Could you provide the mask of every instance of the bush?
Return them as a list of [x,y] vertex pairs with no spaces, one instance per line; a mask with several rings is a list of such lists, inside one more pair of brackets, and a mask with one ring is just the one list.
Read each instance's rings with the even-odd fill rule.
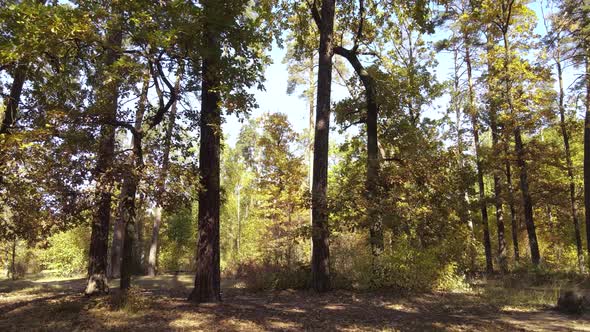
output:
[[78,227],[70,230],[52,235],[48,240],[49,248],[40,251],[40,255],[45,264],[48,269],[53,270],[59,275],[64,276],[69,276],[81,273],[86,269],[88,253],[89,233],[86,227]]
[[459,269],[456,261],[445,243],[425,249],[416,248],[404,237],[395,239],[394,244],[390,246],[377,258],[373,257],[366,242],[357,238],[352,234],[342,234],[336,243],[333,257],[338,257],[334,262],[333,271],[336,271],[333,281],[334,288],[345,288],[368,289],[389,288],[404,291],[453,290],[465,290],[469,288],[464,275]]
[[234,273],[235,278],[244,281],[247,288],[255,291],[270,290],[299,289],[307,288],[309,284],[310,272],[309,266],[301,264],[294,267],[290,267],[249,261],[238,264]]

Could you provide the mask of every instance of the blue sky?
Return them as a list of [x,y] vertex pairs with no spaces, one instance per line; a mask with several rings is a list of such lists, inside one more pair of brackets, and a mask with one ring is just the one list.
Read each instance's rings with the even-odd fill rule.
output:
[[[287,65],[282,62],[286,51],[275,46],[270,53],[273,63],[266,70],[266,91],[255,91],[255,96],[260,107],[250,115],[255,117],[267,112],[279,112],[286,113],[295,130],[301,132],[307,128],[308,120],[308,109],[306,100],[300,98],[297,92],[291,95],[287,95]],[[435,70],[438,81],[441,82],[451,78],[453,63],[452,55],[447,52],[440,52],[436,57],[438,64]],[[226,142],[233,146],[242,125],[235,116],[228,116],[223,126]],[[446,94],[432,102],[432,107],[424,112],[424,116],[432,118],[438,118],[444,115],[450,97]],[[546,34],[542,20],[541,5],[546,5],[546,2],[535,1],[528,6],[537,13],[538,20],[535,32],[542,35]],[[343,87],[333,83],[332,102],[336,102],[348,95],[348,91]],[[441,26],[435,34],[425,39],[433,41],[444,38],[447,33]],[[330,135],[331,141],[341,141],[345,138],[336,131],[332,131]],[[565,87],[569,85],[573,79],[573,70],[569,69],[566,73],[565,80]],[[549,11],[545,9],[546,16]]]

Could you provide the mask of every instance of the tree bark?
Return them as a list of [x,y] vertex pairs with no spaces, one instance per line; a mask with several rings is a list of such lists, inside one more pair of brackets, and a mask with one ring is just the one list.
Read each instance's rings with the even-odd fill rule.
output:
[[[525,221],[531,254],[531,260],[534,266],[538,266],[540,262],[540,255],[536,233],[536,228],[534,222],[532,200],[529,189],[528,176],[528,171],[525,158],[525,154],[520,125],[515,121],[513,132],[515,143],[515,148],[517,163],[520,173],[520,185],[522,197]],[[503,33],[505,59],[504,60],[504,70],[505,96],[508,102],[510,112],[513,117],[516,116],[512,100],[511,89],[511,82],[509,77],[508,66],[510,59],[510,45],[509,45],[507,32],[506,29]]]
[[6,97],[4,102],[5,104],[5,108],[1,123],[0,130],[0,134],[7,134],[14,125],[16,121],[18,114],[18,107],[20,100],[24,83],[26,78],[26,74],[28,70],[28,66],[24,64],[20,64],[16,66],[13,72],[13,81],[11,87],[9,96]]
[[314,153],[312,199],[312,266],[311,287],[318,292],[324,292],[330,290],[329,241],[327,189],[329,143],[330,106],[331,93],[334,21],[336,0],[323,0],[321,8],[321,17],[315,6],[311,9],[320,33],[320,38],[318,68],[318,84],[316,102],[316,121],[314,137]]
[[[113,163],[115,143],[115,129],[113,124],[116,120],[116,116],[118,104],[118,80],[109,80],[97,89],[97,102],[95,106],[100,113],[102,123],[99,139],[99,147],[97,155],[97,163],[94,175],[96,182],[95,196],[96,208],[92,221],[92,230],[89,254],[88,279],[85,294],[90,295],[108,292],[107,263],[108,238],[111,209],[111,198],[114,181],[111,172]],[[108,35],[108,46],[105,52],[102,77],[117,60],[120,56],[118,50],[121,46],[122,40],[122,35],[120,27],[112,28]],[[119,24],[119,18],[115,18],[113,24]]]
[[569,185],[570,207],[576,245],[579,269],[583,272],[585,270],[583,249],[581,236],[580,225],[577,214],[577,205],[575,197],[575,184],[573,170],[573,164],[571,156],[571,152],[569,138],[569,134],[567,128],[565,116],[565,109],[564,102],[565,96],[563,84],[563,75],[560,54],[560,50],[559,37],[558,39],[557,52],[555,61],[557,69],[559,88],[559,104],[560,124],[564,145],[564,149],[566,160],[567,173],[569,180]]
[[[472,124],[472,129],[475,148],[476,166],[479,191],[479,197],[482,220],[483,238],[486,261],[486,271],[489,275],[493,273],[493,264],[491,242],[489,231],[489,226],[487,208],[487,202],[485,193],[485,189],[483,169],[481,157],[481,147],[479,137],[479,124],[477,116],[477,112],[475,106],[475,98],[472,79],[472,68],[470,50],[469,44],[467,42],[467,36],[465,36],[465,60],[467,68],[468,82],[468,108],[468,112],[470,116]],[[490,113],[496,112],[491,107]]]
[[[219,241],[220,193],[220,155],[221,121],[220,96],[217,90],[219,83],[219,63],[221,56],[221,50],[217,34],[208,20],[205,24],[204,44],[210,52],[204,55],[202,61],[202,82],[200,127],[201,135],[199,161],[201,189],[198,196],[199,203],[198,220],[197,265],[195,280],[195,287],[189,296],[189,300],[197,303],[221,301],[220,280],[220,245]],[[206,14],[213,7],[212,3],[206,2],[203,9]]]
[[371,251],[374,256],[379,256],[382,252],[384,247],[383,240],[383,230],[382,219],[379,210],[378,194],[379,172],[380,168],[378,152],[378,133],[377,129],[378,115],[378,108],[375,83],[373,79],[361,63],[355,51],[338,46],[334,48],[334,53],[344,57],[351,65],[359,77],[365,89],[365,96],[367,107],[366,126],[367,124],[367,175],[365,187],[368,205],[367,218],[369,222]]
[[[588,54],[586,57],[586,109],[584,133],[584,194],[585,216],[587,247],[588,256],[590,257],[590,60]],[[590,49],[586,52],[590,53]]]
[[[118,218],[124,226],[124,230],[120,274],[121,274],[120,285],[120,290],[126,290],[130,287],[131,281],[131,276],[134,266],[133,249],[137,240],[136,223],[136,215],[135,198],[140,180],[140,176],[143,166],[143,162],[141,152],[141,145],[142,143],[141,136],[132,135],[132,152],[131,159],[127,166],[128,170],[124,179],[121,191],[118,209]],[[141,131],[146,106],[149,83],[149,78],[145,77],[140,99],[135,116],[134,128],[137,132]]]
[[514,253],[514,257],[515,261],[519,261],[520,257],[519,245],[518,234],[518,218],[515,207],[514,195],[514,191],[512,183],[512,178],[510,161],[506,160],[505,164],[506,172],[507,183],[509,198],[508,196],[511,219],[511,227],[513,246]]

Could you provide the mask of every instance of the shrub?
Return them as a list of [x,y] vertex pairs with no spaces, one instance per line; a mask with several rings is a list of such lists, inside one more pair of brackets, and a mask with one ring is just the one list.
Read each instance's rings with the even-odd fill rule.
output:
[[89,233],[86,227],[78,227],[70,230],[52,235],[48,240],[49,247],[47,249],[40,251],[40,258],[44,261],[47,268],[55,271],[58,275],[65,276],[70,276],[82,272],[86,269],[87,265]]

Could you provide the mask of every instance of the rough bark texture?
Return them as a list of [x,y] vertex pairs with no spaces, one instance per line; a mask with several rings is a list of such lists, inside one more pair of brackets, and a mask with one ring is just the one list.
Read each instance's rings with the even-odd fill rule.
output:
[[28,65],[20,64],[16,66],[13,72],[13,81],[11,86],[10,93],[5,99],[5,108],[3,116],[1,118],[0,134],[7,134],[14,125],[16,121],[18,113],[18,107],[20,100],[24,83],[26,78],[26,74],[28,69]]
[[[218,63],[221,56],[221,50],[217,37],[206,23],[204,44],[208,47],[210,53],[206,54],[202,61],[202,81],[200,126],[201,134],[199,162],[201,188],[199,195],[197,261],[197,265],[195,281],[195,286],[188,299],[197,303],[221,301],[220,282],[220,255],[219,232],[220,198],[220,165],[221,111],[219,107],[220,97],[215,90],[219,84],[218,73]],[[203,11],[207,12],[207,2]]]
[[314,153],[312,199],[312,268],[311,287],[318,292],[324,292],[330,290],[329,241],[327,191],[330,110],[332,71],[334,17],[336,0],[323,0],[321,10],[321,19],[315,11],[316,21],[320,34],[318,69],[318,82],[316,112],[316,121],[314,139]]
[[[474,100],[474,95],[471,80],[469,80],[470,92],[470,99],[471,117],[473,129],[474,143],[476,150],[476,164],[479,190],[480,206],[482,218],[483,238],[486,261],[486,272],[489,274],[493,273],[493,263],[491,241],[489,231],[489,227],[487,209],[487,201],[485,195],[485,191],[484,176],[482,168],[481,151],[479,140],[479,126],[477,121],[477,117],[475,113]],[[466,61],[469,77],[471,77],[471,60],[469,55],[468,46],[466,49]],[[496,110],[494,101],[490,102],[490,107],[489,111],[491,120],[495,117]]]
[[371,248],[373,256],[379,256],[383,251],[384,246],[383,241],[383,228],[382,219],[379,210],[379,197],[378,193],[379,175],[380,168],[378,150],[378,133],[377,129],[378,113],[378,108],[375,82],[361,63],[355,51],[346,49],[342,47],[334,47],[334,53],[344,57],[351,65],[360,79],[365,89],[365,95],[367,107],[366,121],[367,131],[367,175],[365,187],[368,204],[368,209],[367,218],[369,222]]
[[[97,89],[97,104],[95,105],[100,113],[102,122],[97,157],[97,163],[94,175],[96,183],[95,195],[96,209],[92,219],[92,231],[89,255],[88,280],[85,294],[90,295],[108,292],[107,265],[107,254],[109,226],[110,222],[112,189],[114,180],[111,173],[115,144],[115,129],[113,125],[116,119],[118,100],[118,80],[111,80]],[[109,32],[108,45],[104,57],[103,70],[107,70],[119,57],[118,49],[121,45],[122,39],[121,31],[117,28]]]

